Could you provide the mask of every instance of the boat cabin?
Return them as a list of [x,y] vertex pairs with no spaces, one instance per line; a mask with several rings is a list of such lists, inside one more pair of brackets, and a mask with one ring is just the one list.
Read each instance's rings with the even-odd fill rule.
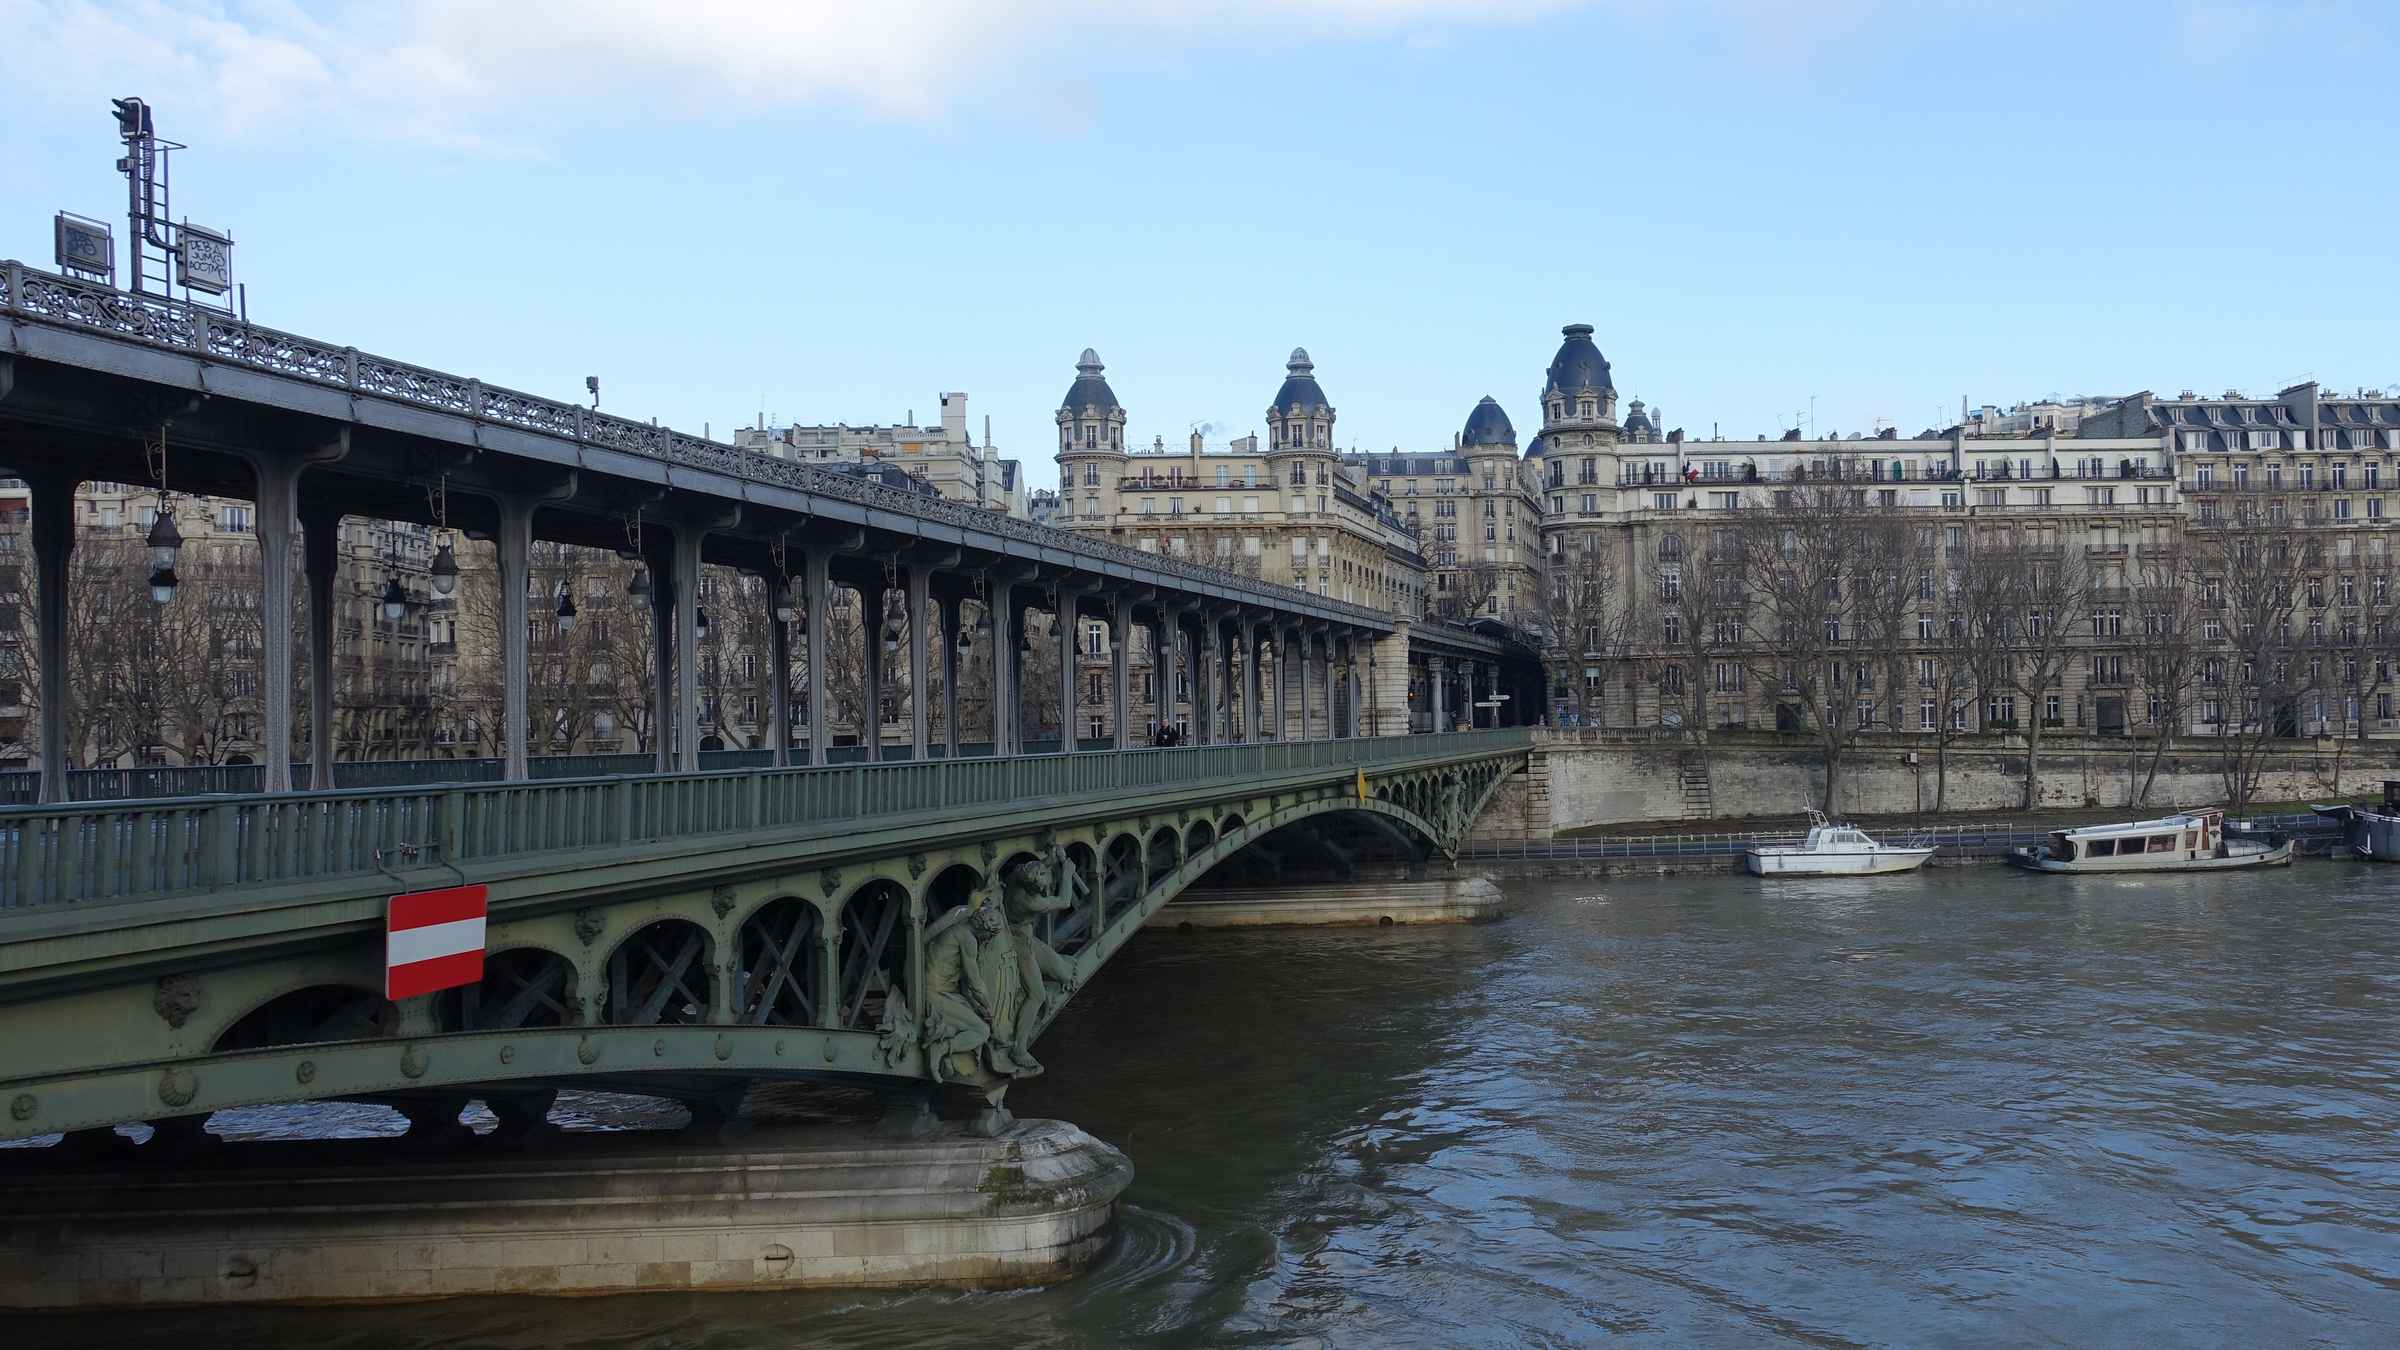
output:
[[1849,852],[1872,851],[1879,846],[1860,830],[1850,826],[1829,824],[1812,826],[1802,847],[1805,852]]
[[2213,856],[2218,846],[2222,820],[2221,812],[2207,811],[2145,821],[2084,827],[2051,832],[2044,855],[2053,861],[2068,862],[2140,857],[2146,860],[2188,860]]

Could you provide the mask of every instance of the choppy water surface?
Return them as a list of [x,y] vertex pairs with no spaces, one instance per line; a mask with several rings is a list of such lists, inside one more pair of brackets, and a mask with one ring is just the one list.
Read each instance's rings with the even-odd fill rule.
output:
[[155,1315],[75,1324],[116,1344],[588,1346],[1275,1345],[1762,1344],[2391,1345],[2400,1331],[2400,869],[2313,862],[2277,875],[2136,880],[2040,878],[1984,868],[1870,882],[1762,884],[1736,877],[1521,883],[1510,919],[1475,928],[1162,935],[1141,939],[1084,992],[1040,1048],[1052,1072],[1011,1099],[1021,1114],[1066,1117],[1124,1148],[1139,1169],[1114,1249],[1091,1276],[1048,1291],[973,1295],[755,1295],[454,1303],[378,1309]]

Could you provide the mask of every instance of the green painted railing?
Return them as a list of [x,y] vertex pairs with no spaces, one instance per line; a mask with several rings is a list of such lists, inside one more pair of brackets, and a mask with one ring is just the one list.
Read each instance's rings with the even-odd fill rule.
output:
[[359,876],[423,866],[463,864],[656,840],[867,823],[883,818],[954,815],[1034,802],[1086,799],[1102,803],[1170,787],[1204,788],[1314,770],[1446,761],[1527,748],[1530,732],[1517,728],[1474,732],[801,768],[90,803],[0,810],[0,909],[140,899]]

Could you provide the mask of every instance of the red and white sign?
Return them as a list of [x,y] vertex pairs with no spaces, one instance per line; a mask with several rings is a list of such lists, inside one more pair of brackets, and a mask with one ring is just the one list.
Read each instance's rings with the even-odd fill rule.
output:
[[487,887],[478,884],[392,896],[388,903],[386,997],[394,1001],[453,987],[477,983],[482,979],[486,944]]

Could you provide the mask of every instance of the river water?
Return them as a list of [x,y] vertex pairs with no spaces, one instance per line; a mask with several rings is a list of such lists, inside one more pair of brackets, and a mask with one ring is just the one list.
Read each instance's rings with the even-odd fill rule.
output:
[[1510,883],[1516,913],[1477,927],[1145,935],[1086,988],[1040,1046],[1050,1073],[1013,1094],[1019,1114],[1068,1118],[1126,1150],[1138,1168],[1113,1249],[1087,1277],[1049,1290],[999,1294],[673,1296],[172,1314],[32,1324],[36,1338],[147,1345],[587,1347],[1427,1345],[2216,1345],[2393,1345],[2400,1320],[2400,869],[2310,861],[2276,874],[2109,880],[2036,877],[1984,866],[1867,882],[1769,883],[1723,876]]

